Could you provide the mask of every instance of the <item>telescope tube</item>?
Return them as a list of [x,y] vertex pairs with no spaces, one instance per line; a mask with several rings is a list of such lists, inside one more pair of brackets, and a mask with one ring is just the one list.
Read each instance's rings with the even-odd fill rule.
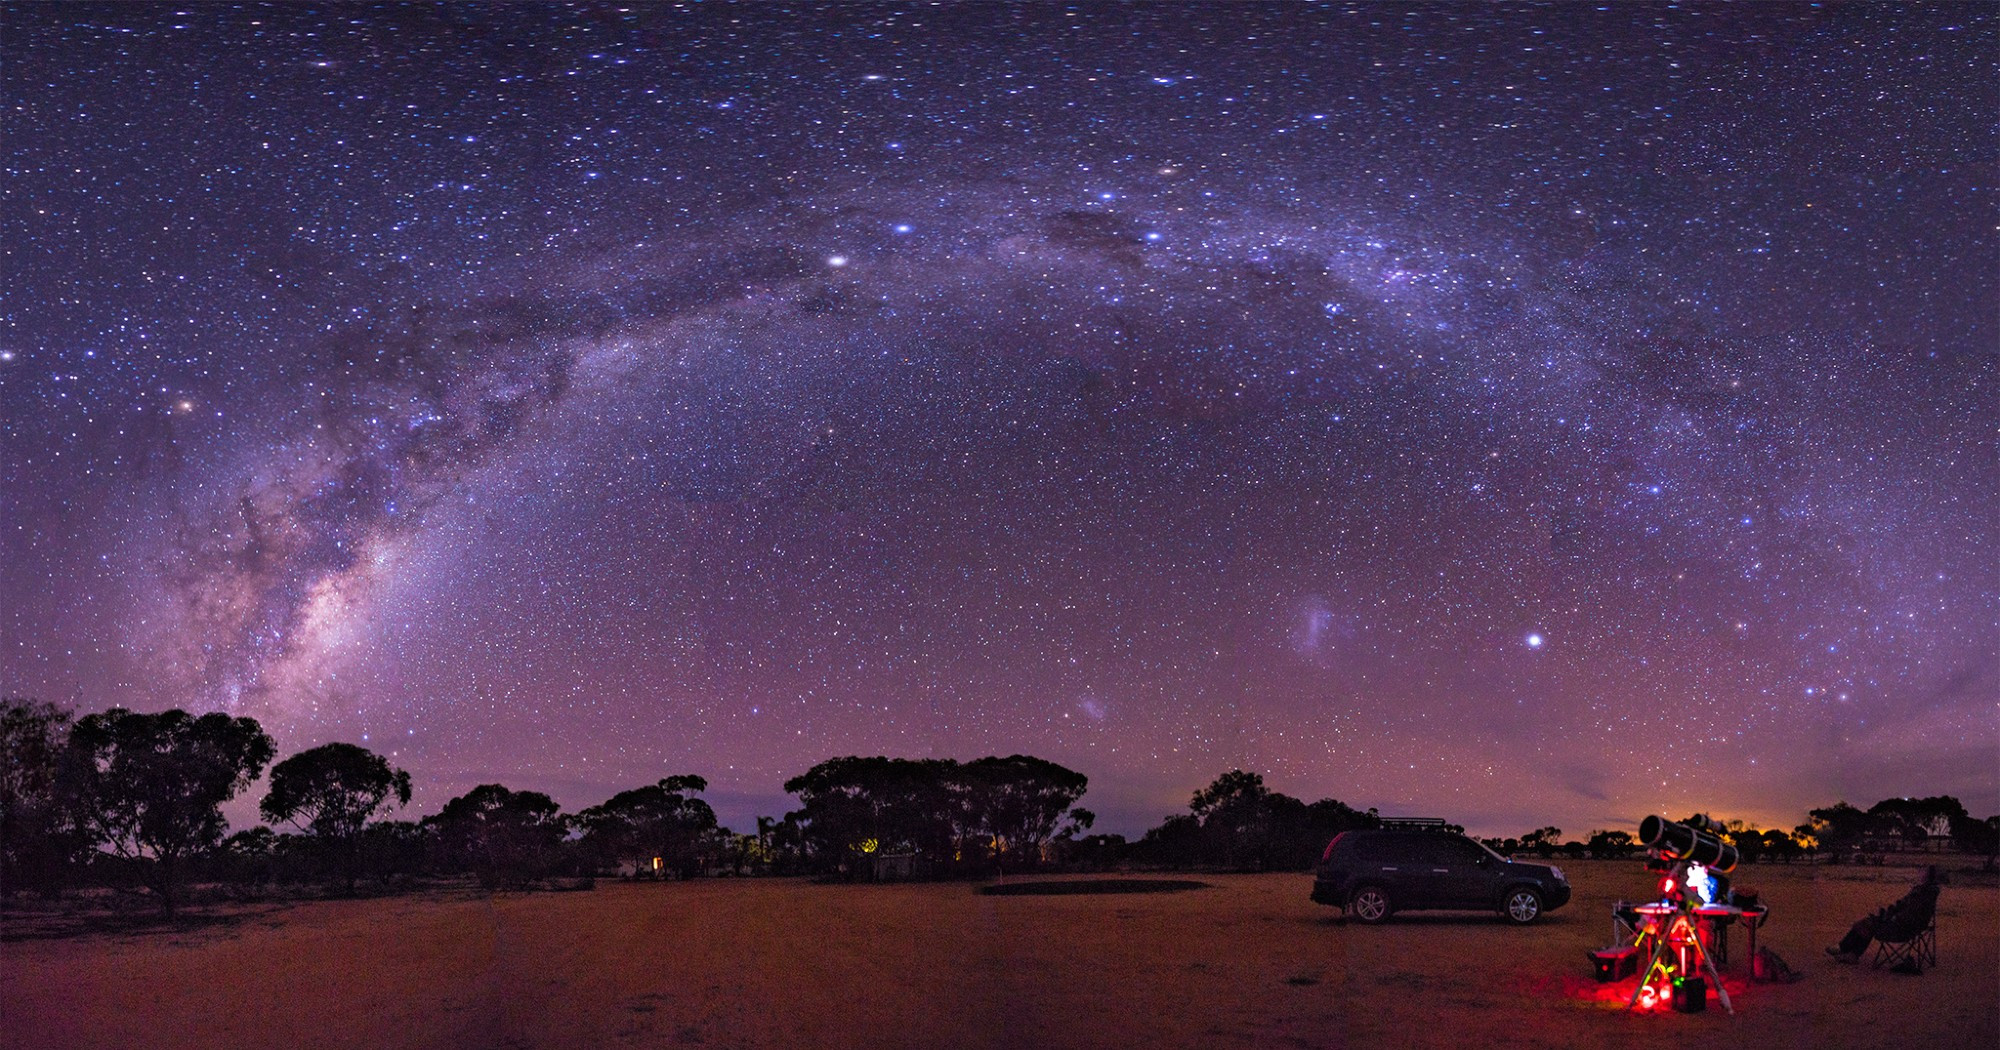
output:
[[1662,856],[1701,864],[1713,871],[1727,873],[1736,867],[1739,859],[1737,849],[1732,845],[1687,825],[1670,821],[1658,815],[1648,815],[1639,826],[1639,839],[1643,845],[1659,852]]

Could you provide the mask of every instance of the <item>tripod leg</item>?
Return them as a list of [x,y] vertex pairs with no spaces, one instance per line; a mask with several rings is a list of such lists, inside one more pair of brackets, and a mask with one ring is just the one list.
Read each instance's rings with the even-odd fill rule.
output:
[[1727,1012],[1733,1015],[1733,1008],[1721,978],[1712,958],[1698,938],[1695,938],[1693,943],[1696,951],[1708,976],[1713,982],[1719,1000]]
[[1628,1009],[1636,1006],[1640,997],[1651,981],[1655,970],[1659,967],[1661,957],[1666,946],[1667,938],[1663,933],[1656,933],[1653,937],[1654,946],[1651,955],[1636,987],[1628,1003]]

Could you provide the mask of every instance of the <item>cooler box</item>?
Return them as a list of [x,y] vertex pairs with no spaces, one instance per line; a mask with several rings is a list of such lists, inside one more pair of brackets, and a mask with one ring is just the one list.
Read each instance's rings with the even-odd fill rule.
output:
[[1593,966],[1595,979],[1600,982],[1610,982],[1635,975],[1637,971],[1639,951],[1633,944],[1596,950],[1589,953]]

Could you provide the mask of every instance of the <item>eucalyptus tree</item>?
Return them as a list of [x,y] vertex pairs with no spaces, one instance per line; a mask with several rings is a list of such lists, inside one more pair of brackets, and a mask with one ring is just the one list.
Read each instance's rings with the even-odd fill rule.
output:
[[271,739],[254,719],[217,713],[194,716],[180,709],[145,715],[117,708],[83,717],[72,727],[61,772],[79,824],[88,831],[93,843],[137,863],[148,886],[158,895],[164,913],[172,915],[183,868],[188,859],[217,845],[227,827],[219,807],[249,786],[262,772],[276,751]]
[[408,805],[412,792],[410,775],[371,751],[354,744],[333,742],[301,752],[278,763],[272,770],[269,789],[259,808],[266,820],[290,822],[319,841],[348,894],[353,893],[360,869],[359,850],[363,828],[371,817],[393,805]]

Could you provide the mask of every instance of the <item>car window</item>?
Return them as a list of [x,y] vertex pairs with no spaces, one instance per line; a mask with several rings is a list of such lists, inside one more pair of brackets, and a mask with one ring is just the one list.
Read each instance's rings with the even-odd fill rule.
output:
[[1413,846],[1408,836],[1378,833],[1361,838],[1356,845],[1354,856],[1358,862],[1391,865],[1412,863],[1414,859]]
[[1453,862],[1456,858],[1443,839],[1434,835],[1414,836],[1405,849],[1413,862],[1436,865],[1443,865]]
[[1484,852],[1478,845],[1466,839],[1455,837],[1447,837],[1443,839],[1444,847],[1452,863],[1464,865],[1474,864],[1483,858]]
[[1459,838],[1433,833],[1409,836],[1398,852],[1412,862],[1441,866],[1469,866],[1476,861],[1479,851],[1468,842]]

